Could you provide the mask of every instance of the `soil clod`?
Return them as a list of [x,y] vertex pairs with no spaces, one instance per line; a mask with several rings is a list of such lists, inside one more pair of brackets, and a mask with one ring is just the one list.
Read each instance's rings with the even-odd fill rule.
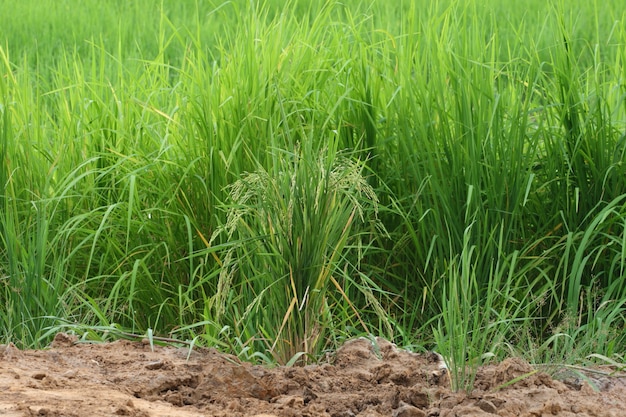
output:
[[147,417],[152,416],[354,416],[365,417],[388,416],[404,417],[449,416],[570,416],[574,415],[603,417],[620,416],[626,408],[626,385],[621,378],[596,377],[597,387],[592,387],[584,380],[561,382],[535,369],[521,359],[515,358],[478,369],[474,392],[450,392],[449,380],[441,376],[441,362],[437,354],[417,354],[405,351],[382,339],[357,339],[348,342],[336,352],[330,363],[288,368],[269,368],[242,363],[234,356],[222,354],[212,349],[195,349],[189,359],[174,347],[151,346],[125,341],[96,345],[75,344],[73,336],[57,335],[48,351],[20,351],[11,344],[0,346],[0,416],[70,416],[74,415]]

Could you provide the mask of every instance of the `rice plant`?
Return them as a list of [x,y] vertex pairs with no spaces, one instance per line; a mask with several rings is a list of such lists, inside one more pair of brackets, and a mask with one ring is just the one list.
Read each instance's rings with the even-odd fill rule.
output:
[[260,167],[257,171],[243,174],[241,178],[229,186],[230,203],[226,207],[228,214],[226,222],[215,234],[225,233],[232,246],[224,256],[224,266],[220,274],[216,294],[210,299],[213,315],[220,322],[228,311],[236,308],[241,317],[237,317],[251,332],[250,336],[267,341],[269,351],[279,363],[286,363],[297,355],[307,354],[313,356],[326,347],[327,334],[337,319],[334,312],[337,304],[348,304],[356,318],[360,319],[358,311],[346,294],[344,278],[360,260],[351,248],[356,239],[367,241],[368,223],[376,224],[377,196],[362,174],[363,164],[341,155],[334,155],[323,149],[317,157],[308,155],[313,150],[297,147],[292,152],[278,151],[279,165],[270,173]]
[[439,350],[451,363],[457,389],[471,389],[473,369],[485,360],[520,353],[535,362],[610,358],[624,349],[624,208],[624,72],[625,16],[620,2],[518,2],[445,0],[424,5],[419,2],[301,1],[110,2],[60,2],[25,0],[17,3],[0,1],[0,85],[0,337],[27,346],[45,346],[55,330],[65,328],[91,335],[102,329],[191,340],[233,351],[248,360],[293,364],[308,362],[355,334],[381,334],[411,348]]

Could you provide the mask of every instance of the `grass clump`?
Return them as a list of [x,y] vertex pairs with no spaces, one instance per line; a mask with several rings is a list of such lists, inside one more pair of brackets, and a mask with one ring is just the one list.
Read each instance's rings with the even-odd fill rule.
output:
[[[313,356],[327,347],[330,324],[339,321],[349,325],[361,325],[364,332],[369,330],[348,295],[348,285],[371,237],[370,228],[381,226],[376,217],[377,196],[362,174],[364,164],[341,155],[328,155],[328,151],[322,150],[318,156],[310,156],[311,150],[297,148],[291,152],[277,150],[279,163],[270,174],[262,168],[245,174],[229,187],[229,203],[224,207],[228,212],[226,222],[216,233],[215,238],[221,233],[225,234],[230,247],[225,254],[216,292],[209,302],[216,321],[235,320],[246,334],[245,338],[263,340],[274,359],[283,364],[302,354]],[[336,315],[335,310],[348,311],[348,316]],[[346,304],[347,309],[336,305]]]

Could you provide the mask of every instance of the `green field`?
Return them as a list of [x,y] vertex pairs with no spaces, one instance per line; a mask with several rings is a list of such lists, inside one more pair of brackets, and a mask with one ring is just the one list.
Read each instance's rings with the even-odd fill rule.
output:
[[626,16],[620,1],[326,1],[108,0],[0,0],[0,342],[12,341],[22,347],[45,347],[56,331],[68,331],[93,341],[144,335],[173,338],[234,353],[244,360],[283,364],[312,362],[350,337],[380,335],[415,351],[434,349],[445,355],[459,388],[471,386],[474,365],[516,354],[534,363],[599,361],[623,363],[626,344]]

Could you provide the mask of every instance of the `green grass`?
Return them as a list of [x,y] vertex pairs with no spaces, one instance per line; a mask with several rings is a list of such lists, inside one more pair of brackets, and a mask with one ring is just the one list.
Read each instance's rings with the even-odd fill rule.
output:
[[206,2],[152,1],[123,2],[23,1],[18,4],[0,0],[0,87],[0,303],[0,337],[26,347],[45,347],[54,331],[66,328],[88,338],[107,338],[96,333],[147,334],[221,347],[251,361],[288,364],[312,362],[351,336],[366,334],[382,335],[414,350],[435,349],[447,359],[457,389],[471,389],[476,365],[514,353],[536,363],[623,360],[625,320],[626,203],[624,77],[626,18],[618,2],[501,1],[380,2],[376,1]]

